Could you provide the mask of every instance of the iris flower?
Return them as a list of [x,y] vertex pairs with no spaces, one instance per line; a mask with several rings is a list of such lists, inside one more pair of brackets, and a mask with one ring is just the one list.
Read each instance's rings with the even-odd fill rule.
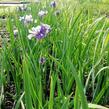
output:
[[24,23],[27,24],[33,22],[33,20],[32,15],[26,15],[25,18]]
[[39,63],[43,65],[46,61],[47,60],[43,57],[42,56],[39,60]]
[[51,29],[50,25],[46,24],[40,24],[42,25],[38,25],[37,27],[34,27],[30,30],[29,31],[28,39],[32,39],[34,37],[39,40],[42,39],[47,36],[47,35],[51,30]]
[[18,34],[18,30],[16,29],[14,30],[13,31],[15,38]]
[[44,11],[42,10],[38,12],[38,16],[42,18],[44,16],[48,14],[48,11]]
[[56,6],[56,2],[54,1],[53,0],[50,4],[51,7],[55,8]]
[[18,19],[24,23],[24,24],[28,24],[32,22],[33,22],[33,18],[32,15],[28,15],[21,17]]

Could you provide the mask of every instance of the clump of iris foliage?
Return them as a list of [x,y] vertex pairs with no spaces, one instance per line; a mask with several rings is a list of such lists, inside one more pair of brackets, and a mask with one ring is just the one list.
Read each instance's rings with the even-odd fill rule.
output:
[[3,95],[6,92],[3,92],[6,84],[13,81],[15,85],[16,93],[13,97],[15,104],[14,108],[17,109],[80,109],[87,109],[91,108],[108,109],[104,107],[109,103],[109,25],[106,20],[106,16],[93,16],[92,14],[88,13],[82,9],[79,12],[75,7],[70,9],[68,5],[64,3],[60,4],[59,2],[50,1],[44,2],[33,3],[24,8],[17,8],[14,15],[7,18],[7,22],[6,27],[10,37],[10,42],[7,42],[4,40],[2,48],[0,51],[0,85],[1,89],[0,102],[2,102],[4,98]]

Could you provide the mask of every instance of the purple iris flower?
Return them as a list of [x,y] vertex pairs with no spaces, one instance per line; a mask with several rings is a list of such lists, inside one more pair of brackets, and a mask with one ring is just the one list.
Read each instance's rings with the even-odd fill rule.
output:
[[38,16],[42,18],[44,16],[48,14],[48,11],[44,11],[42,10],[38,12]]
[[28,37],[30,40],[33,36],[34,37],[39,40],[47,36],[47,35],[51,30],[51,29],[50,25],[44,24],[42,24],[36,27],[34,27],[30,30],[29,31],[30,35],[29,33]]
[[39,60],[39,63],[43,65],[46,61],[47,60],[43,57],[42,56]]
[[55,8],[56,6],[56,2],[54,1],[53,0],[50,4],[51,7]]
[[13,30],[13,31],[15,38],[18,34],[18,30],[16,29],[17,30]]
[[24,23],[27,24],[33,22],[33,20],[32,15],[26,15],[25,18]]
[[23,22],[23,23],[27,25],[28,24],[32,22],[33,22],[33,18],[31,14],[29,15],[27,15],[19,18],[19,20]]

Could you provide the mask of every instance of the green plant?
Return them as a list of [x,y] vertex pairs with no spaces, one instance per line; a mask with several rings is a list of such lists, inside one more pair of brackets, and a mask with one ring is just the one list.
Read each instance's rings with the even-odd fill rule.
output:
[[[49,6],[49,2],[45,2],[41,3],[28,5],[32,9],[22,12],[16,12],[15,17],[9,16],[7,20],[7,29],[10,34],[10,43],[5,43],[0,54],[2,64],[1,69],[1,77],[4,77],[4,82],[2,82],[4,85],[13,80],[16,89],[16,93],[13,98],[15,102],[15,109],[21,108],[32,109],[82,109],[97,108],[108,109],[96,104],[100,104],[109,103],[104,99],[109,97],[108,88],[109,90],[109,80],[108,82],[109,76],[108,72],[109,64],[109,52],[108,29],[108,24],[105,19],[105,16],[94,16],[89,10],[89,14],[83,9],[80,11],[74,8],[72,12],[70,11],[72,7],[68,8],[66,4],[63,9],[60,5],[60,7],[52,8]],[[51,30],[49,34],[41,39],[38,39],[34,37],[30,40],[28,38],[29,31],[33,26],[36,27],[42,23],[48,24],[51,26]],[[18,17],[27,15],[31,14],[33,18],[33,22],[25,25],[24,20],[20,21]],[[43,5],[49,13],[42,18],[41,19],[38,15],[39,10],[42,9]],[[54,12],[59,9],[61,9],[59,15],[55,15]],[[15,28],[19,31],[16,37],[13,31]],[[42,57],[45,59],[44,63],[40,63],[39,61]],[[34,22],[37,18],[37,23]]]

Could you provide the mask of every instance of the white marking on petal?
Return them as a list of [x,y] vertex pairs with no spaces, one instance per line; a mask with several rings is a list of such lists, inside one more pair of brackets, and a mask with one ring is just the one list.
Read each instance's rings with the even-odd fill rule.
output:
[[27,36],[29,40],[31,40],[33,36],[34,35],[30,34]]

